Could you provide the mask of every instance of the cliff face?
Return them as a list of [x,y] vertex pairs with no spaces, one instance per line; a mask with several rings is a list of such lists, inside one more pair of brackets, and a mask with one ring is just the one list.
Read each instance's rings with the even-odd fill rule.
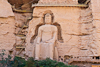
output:
[[[31,6],[33,2],[34,3],[36,3],[39,1],[37,0],[4,0],[0,0],[0,49],[2,49],[11,50],[15,44],[17,46],[22,45],[20,46],[25,46],[26,42],[26,36],[28,32],[28,28],[31,28],[29,29],[30,31],[32,27],[33,28],[34,25],[41,21],[38,16],[42,15],[42,13],[46,10],[51,10],[54,14],[55,19],[58,23],[59,21],[59,30],[60,28],[62,32],[63,41],[65,42],[64,46],[63,45],[59,46],[58,45],[59,51],[61,53],[62,53],[66,52],[66,54],[73,54],[80,53],[76,55],[84,55],[86,52],[87,50],[87,54],[92,55],[96,55],[96,54],[100,55],[99,51],[100,49],[99,45],[100,41],[100,30],[99,30],[100,28],[99,23],[100,25],[99,12],[100,14],[99,5],[99,0],[95,1],[92,0],[88,8],[84,8],[64,7],[55,7],[54,9],[51,7],[43,7],[43,9],[39,7],[34,9],[34,12],[37,12],[35,13],[33,13],[34,18],[30,23],[30,27],[29,24],[30,19],[32,19],[32,13],[20,13],[12,11],[12,9],[11,5],[15,5],[15,9],[20,10],[32,10]],[[23,53],[23,55],[20,51],[19,53],[19,49],[13,49],[16,50],[16,56],[18,53],[18,55],[24,56],[24,50],[22,51]],[[84,2],[85,4],[86,0],[78,0],[78,2],[83,4]],[[71,46],[69,49],[68,45],[74,45],[75,47],[72,48]],[[67,49],[68,50],[60,48],[63,47],[65,47],[65,45]],[[73,0],[66,0],[72,3]],[[45,1],[47,0],[40,0],[40,2]],[[61,1],[67,1],[65,0],[58,0]],[[76,48],[76,47],[77,44],[79,48]],[[70,51],[68,53],[65,51]],[[53,1],[54,3],[54,0],[50,0]],[[59,12],[61,13],[56,13]],[[95,49],[94,47],[95,45]],[[29,53],[28,51],[27,53]],[[30,53],[32,53],[31,51]],[[61,25],[61,28],[60,27]],[[73,52],[74,51],[76,52]],[[61,54],[62,55],[64,54]]]
[[[15,5],[16,10],[17,9],[26,10],[32,10],[31,7],[32,3],[36,3],[40,0],[7,0],[9,1],[5,0],[0,0],[0,47],[1,45],[0,49],[4,49],[8,46],[7,50],[8,48],[9,50],[12,49],[14,44],[19,45],[25,45],[26,41],[25,39],[23,43],[23,40],[22,39],[23,37],[20,37],[20,35],[25,36],[27,35],[27,32],[28,28],[24,28],[24,29],[22,28],[26,25],[28,27],[29,18],[33,17],[32,16],[32,13],[17,13],[12,11],[11,5]],[[79,0],[79,2],[84,3],[86,0],[83,1]],[[73,0],[69,0],[67,1],[71,1]],[[66,30],[69,32],[71,31]],[[85,11],[84,9],[83,11]],[[19,36],[16,36],[17,35]]]
[[[29,24],[26,22],[30,21],[27,19],[32,17],[31,16],[32,13],[19,13],[13,12],[11,4],[15,4],[18,3],[18,4],[21,3],[23,3],[19,0],[19,3],[17,1],[16,3],[14,2],[16,1],[12,0],[13,1],[9,0],[10,2],[10,3],[6,0],[0,0],[0,50],[5,49],[7,51],[6,54],[9,54],[9,50],[13,50],[14,56],[14,54],[19,52],[19,50],[17,51],[15,47],[14,49],[14,45],[25,45],[25,41],[24,39],[24,44],[22,38],[24,37],[20,37],[20,34],[23,36],[26,36],[27,32],[27,26],[25,29],[21,29],[24,28],[22,27]],[[28,5],[27,8],[29,8]],[[19,36],[17,36],[18,34]],[[26,11],[26,8],[25,9]],[[15,51],[17,52],[14,52]]]
[[9,50],[13,48],[13,46],[15,43],[15,34],[14,36],[15,28],[15,23],[14,14],[12,10],[11,5],[6,1],[8,0],[0,0],[0,50],[3,49]]
[[0,17],[5,17],[14,16],[14,14],[12,10],[11,5],[5,0],[0,0]]
[[93,32],[93,36],[95,44],[96,47],[97,45],[98,50],[97,48],[98,51],[97,52],[99,55],[100,57],[100,0],[91,0],[92,5],[91,3],[92,8],[93,20],[94,31]]

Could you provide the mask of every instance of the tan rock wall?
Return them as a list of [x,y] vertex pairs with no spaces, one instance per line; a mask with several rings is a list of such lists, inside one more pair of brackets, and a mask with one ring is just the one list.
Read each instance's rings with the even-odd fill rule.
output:
[[[93,42],[93,38],[91,37],[93,37],[92,32],[93,34],[93,26],[92,19],[93,21],[92,15],[92,11],[90,6],[87,8],[71,7],[48,7],[44,6],[46,7],[35,7],[34,11],[33,12],[33,16],[34,18],[30,21],[29,26],[27,38],[27,43],[26,48],[27,46],[30,48],[27,48],[27,50],[32,51],[34,52],[34,50],[30,50],[35,48],[35,47],[33,43],[37,40],[33,40],[36,38],[37,35],[36,35],[35,34],[37,26],[38,24],[38,26],[42,24],[43,22],[42,16],[44,12],[50,10],[54,15],[54,24],[57,23],[60,25],[60,28],[62,30],[57,33],[61,33],[61,37],[63,41],[62,42],[60,38],[59,40],[59,34],[58,37],[58,42],[57,46],[58,48],[58,52],[59,56],[65,57],[63,56],[67,55],[72,56],[70,55],[77,56],[88,56],[92,55],[93,56],[94,54],[91,49],[90,45],[94,43],[91,42]],[[35,35],[35,36],[36,37],[32,39],[32,34],[33,35]],[[34,41],[31,44],[31,39]],[[93,49],[94,51],[95,53],[95,49]],[[30,45],[31,47],[29,47]],[[32,54],[31,55],[32,57]]]
[[[28,27],[29,21],[31,19],[28,19],[32,17],[32,13],[18,13],[14,12],[15,16],[15,32],[16,38],[15,36],[16,40],[16,50],[15,48],[16,52],[16,55],[18,55],[22,57],[24,56],[23,52],[25,51],[23,49],[21,53],[20,51],[21,47],[25,47],[26,40],[26,36],[28,31]],[[18,47],[20,48],[17,48]]]
[[45,3],[50,4],[50,3],[53,4],[59,4],[57,3],[64,4],[78,4],[78,0],[39,0],[39,3],[42,3],[47,4]]
[[0,49],[8,49],[8,50],[12,49],[14,44],[15,44],[15,34],[14,36],[15,28],[15,22],[14,24],[15,20],[14,22],[14,17],[9,17],[5,18],[0,18]]
[[93,19],[94,31],[93,36],[94,34],[94,39],[95,43],[98,47],[98,51],[97,51],[99,54],[100,56],[100,0],[91,0],[91,3],[92,7],[91,5],[92,9]]
[[12,11],[11,5],[6,1],[8,0],[0,0],[0,17],[5,17],[14,16],[13,12]]
[[0,0],[0,49],[11,50],[12,49],[14,44],[15,44],[15,34],[14,36],[15,28],[15,20],[13,12],[11,6],[7,1],[8,0]]

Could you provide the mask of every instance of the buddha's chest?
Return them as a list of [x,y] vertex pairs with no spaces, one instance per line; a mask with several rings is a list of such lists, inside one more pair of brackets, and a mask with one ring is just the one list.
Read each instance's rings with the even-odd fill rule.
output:
[[53,33],[55,31],[51,28],[47,27],[48,28],[43,28],[42,31],[42,33]]

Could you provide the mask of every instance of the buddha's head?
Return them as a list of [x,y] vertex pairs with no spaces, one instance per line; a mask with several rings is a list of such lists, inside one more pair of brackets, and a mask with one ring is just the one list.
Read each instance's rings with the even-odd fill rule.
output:
[[44,21],[45,19],[45,24],[52,24],[52,18],[51,14],[47,13],[46,15],[45,13],[45,18]]

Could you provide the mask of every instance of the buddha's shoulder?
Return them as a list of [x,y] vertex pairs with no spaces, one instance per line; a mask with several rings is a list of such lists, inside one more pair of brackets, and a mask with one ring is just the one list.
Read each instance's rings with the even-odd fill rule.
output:
[[47,28],[45,27],[56,28],[54,29],[58,28],[54,25],[43,25],[38,28]]
[[46,26],[44,25],[43,25],[38,28],[44,28]]

